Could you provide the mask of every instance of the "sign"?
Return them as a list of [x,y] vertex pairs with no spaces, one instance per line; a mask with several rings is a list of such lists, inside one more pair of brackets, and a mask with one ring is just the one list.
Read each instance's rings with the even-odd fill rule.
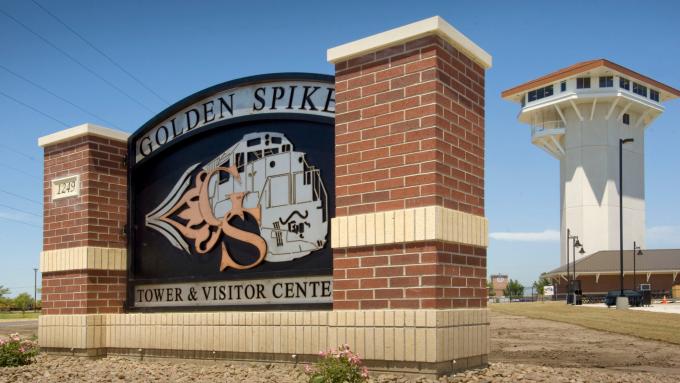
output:
[[136,287],[134,297],[137,307],[199,306],[283,304],[306,303],[332,303],[332,277],[327,277],[285,278],[232,282],[226,281],[152,285],[142,285]]
[[216,92],[208,94],[180,110],[162,118],[143,134],[135,139],[135,161],[140,161],[174,140],[190,132],[201,129],[209,125],[234,118],[279,113],[317,115],[333,118],[335,110],[335,83],[322,83],[315,81],[296,80],[247,83],[247,78],[244,85],[232,87]]
[[80,177],[81,176],[77,175],[72,176],[64,177],[52,180],[52,201],[68,197],[80,195]]
[[[129,139],[130,161],[130,269],[128,303],[130,309],[172,308],[206,306],[237,308],[241,305],[288,308],[305,305],[330,307],[331,297],[323,292],[331,288],[332,254],[330,248],[330,220],[334,211],[334,80],[331,76],[292,74],[251,77],[222,84],[186,98],[154,118]],[[295,289],[294,297],[288,295],[287,288]]]
[[552,285],[547,285],[545,286],[544,287],[544,296],[553,296],[554,294],[554,286]]

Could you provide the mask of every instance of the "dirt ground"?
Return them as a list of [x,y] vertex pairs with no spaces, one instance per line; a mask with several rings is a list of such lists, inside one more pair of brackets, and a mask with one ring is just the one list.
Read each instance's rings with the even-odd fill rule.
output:
[[578,326],[552,321],[532,319],[504,314],[490,310],[491,353],[489,357],[490,362],[518,363],[554,367],[569,367],[594,368],[615,371],[649,372],[675,378],[680,382],[680,346],[662,342],[640,339],[635,337],[588,329]]
[[[434,380],[383,374],[372,375],[371,383],[442,383],[483,382],[487,383],[528,382],[572,383],[599,382],[633,382],[637,383],[658,382],[680,382],[680,345],[667,343],[589,329],[565,323],[520,317],[490,310],[490,366],[484,369],[473,370]],[[17,368],[0,369],[0,382],[54,382],[58,381],[81,382],[210,382],[219,381],[239,383],[250,382],[302,383],[308,381],[300,366],[263,364],[237,365],[224,361],[205,363],[166,361],[144,361],[114,357],[93,360],[45,355],[41,355],[36,364]],[[19,331],[25,335],[36,331],[37,321],[0,323],[0,333]]]

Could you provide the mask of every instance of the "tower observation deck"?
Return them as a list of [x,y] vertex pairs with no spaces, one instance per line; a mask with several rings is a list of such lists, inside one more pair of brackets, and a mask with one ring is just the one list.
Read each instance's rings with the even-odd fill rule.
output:
[[644,248],[645,236],[644,151],[644,131],[664,111],[663,102],[680,97],[680,91],[605,59],[599,59],[576,64],[520,85],[502,92],[502,98],[519,103],[521,108],[518,118],[520,122],[530,125],[532,143],[560,161],[561,247],[561,264],[566,264],[566,229],[577,235],[587,250],[585,254],[575,254],[578,258],[603,250],[619,249],[619,138],[633,138],[635,142],[624,145],[623,168],[624,248],[632,248],[633,240]]

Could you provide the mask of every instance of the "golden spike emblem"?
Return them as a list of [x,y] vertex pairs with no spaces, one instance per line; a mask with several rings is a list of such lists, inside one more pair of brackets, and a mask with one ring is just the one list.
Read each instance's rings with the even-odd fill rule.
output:
[[[231,210],[221,218],[214,217],[208,194],[208,186],[212,178],[222,172],[226,172],[240,182],[240,176],[235,166],[227,167],[218,167],[208,172],[202,170],[195,177],[195,184],[193,188],[187,190],[180,200],[168,211],[160,217],[160,220],[170,224],[186,238],[194,240],[194,247],[199,254],[204,255],[212,250],[223,234],[234,239],[251,244],[257,248],[259,255],[258,259],[251,264],[243,265],[237,263],[231,256],[223,242],[221,246],[221,253],[220,272],[230,267],[239,270],[249,269],[257,266],[264,260],[267,252],[267,246],[265,240],[256,234],[245,231],[231,225],[230,221],[237,217],[245,221],[245,212],[255,218],[259,226],[261,222],[261,210],[259,205],[254,208],[243,208],[243,200],[247,193],[243,192],[232,193],[228,195],[232,205]],[[171,218],[175,214],[187,222],[183,224]]]

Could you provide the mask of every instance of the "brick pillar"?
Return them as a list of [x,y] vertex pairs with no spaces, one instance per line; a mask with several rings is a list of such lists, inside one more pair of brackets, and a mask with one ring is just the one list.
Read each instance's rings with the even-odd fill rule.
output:
[[127,133],[117,131],[89,124],[85,124],[40,138],[39,145],[44,148],[44,219],[43,250],[40,257],[40,269],[42,273],[42,313],[47,315],[60,314],[89,314],[122,312],[126,294],[127,263],[124,227],[127,221],[127,173],[124,159],[127,153]]
[[491,57],[440,18],[435,17],[329,50],[329,59],[336,67],[336,218],[333,223],[334,269],[334,309],[367,309],[486,308],[486,265],[487,223],[484,217],[484,79]]

